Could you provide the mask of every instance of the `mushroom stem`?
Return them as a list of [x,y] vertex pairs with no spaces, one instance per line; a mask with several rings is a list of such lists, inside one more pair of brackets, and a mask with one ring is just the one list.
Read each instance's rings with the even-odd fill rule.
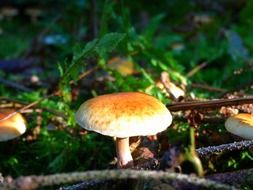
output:
[[129,138],[127,137],[125,138],[116,138],[116,145],[117,159],[118,159],[117,163],[117,167],[121,169],[128,168],[134,167],[133,166],[133,159],[130,151],[129,144]]

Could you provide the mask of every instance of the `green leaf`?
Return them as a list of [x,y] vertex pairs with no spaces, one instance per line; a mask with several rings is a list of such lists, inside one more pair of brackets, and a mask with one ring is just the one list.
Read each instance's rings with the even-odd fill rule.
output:
[[103,11],[101,19],[100,29],[99,36],[104,36],[108,30],[108,28],[109,18],[110,20],[112,16],[111,16],[113,11],[113,7],[115,3],[112,1],[106,0],[104,3]]
[[62,80],[62,81],[68,77],[71,73],[71,72],[75,72],[72,70],[77,69],[78,69],[77,67],[81,60],[87,58],[90,54],[94,53],[95,48],[98,40],[96,39],[94,39],[94,40],[86,44],[84,48],[82,50],[78,50],[78,47],[76,47],[72,61],[70,65],[66,70],[64,73]]
[[80,49],[80,47],[76,46],[75,51],[74,49],[74,54],[73,58],[72,63],[69,68],[70,69],[76,65],[80,60],[85,58],[89,56],[90,54],[94,53],[94,51],[98,41],[99,40],[95,39],[92,41],[87,43],[83,49]]
[[63,75],[62,81],[65,81],[67,78],[68,80],[69,75],[76,76],[76,73],[78,73],[80,69],[80,64],[84,64],[81,61],[93,54],[98,53],[96,54],[102,55],[106,53],[110,52],[117,46],[120,41],[124,39],[125,35],[126,34],[118,33],[111,33],[107,34],[100,39],[95,39],[92,41],[86,44],[84,48],[82,50],[80,47],[76,47],[75,49],[73,58],[70,65],[69,66],[66,70]]
[[154,84],[154,80],[153,80],[151,75],[146,72],[145,69],[141,68],[140,69],[140,70],[146,80],[149,81],[150,84]]
[[158,15],[151,19],[151,20],[145,30],[144,33],[145,38],[149,41],[151,41],[153,38],[155,33],[160,25],[160,24],[162,20],[165,16],[164,14],[160,14]]
[[110,52],[114,49],[116,48],[116,47],[119,43],[121,41],[125,38],[126,34],[122,33],[111,33],[104,35],[98,42],[95,49],[96,49],[96,52],[100,55],[102,55],[104,53]]
[[58,70],[59,70],[61,78],[63,76],[64,72],[63,66],[59,63],[57,63]]

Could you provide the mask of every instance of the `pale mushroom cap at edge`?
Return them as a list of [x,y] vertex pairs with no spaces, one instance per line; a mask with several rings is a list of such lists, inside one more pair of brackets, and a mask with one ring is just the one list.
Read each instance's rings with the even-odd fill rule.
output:
[[172,117],[168,109],[160,101],[153,97],[149,95],[143,93],[135,92],[123,92],[121,93],[117,93],[104,95],[93,98],[83,103],[80,107],[76,114],[76,119],[78,124],[84,128],[88,130],[94,131],[104,135],[111,136],[119,137],[121,138],[135,136],[142,136],[153,135],[165,130],[170,125],[172,121]]
[[243,113],[239,114],[232,116],[227,119],[225,123],[225,127],[227,130],[228,131],[233,134],[241,137],[247,139],[253,139],[253,114],[250,114]]
[[[13,139],[23,134],[26,130],[26,122],[22,115],[20,113],[16,113],[16,114],[9,118],[4,120],[0,121],[0,142],[3,141],[5,141]],[[4,109],[2,110],[0,110],[0,120],[4,118],[8,115],[15,111],[14,110]]]

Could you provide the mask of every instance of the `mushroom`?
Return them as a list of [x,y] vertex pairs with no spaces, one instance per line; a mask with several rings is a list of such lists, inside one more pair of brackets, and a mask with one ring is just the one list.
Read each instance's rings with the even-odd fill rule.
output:
[[27,8],[25,11],[25,13],[31,17],[31,19],[32,23],[35,23],[39,20],[38,19],[42,14],[43,13],[41,9],[36,7],[29,7],[31,8]]
[[10,117],[7,116],[14,112],[14,110],[8,109],[0,109],[0,142],[2,141],[6,141],[12,139],[13,139],[23,134],[26,130],[26,124],[25,120],[21,114],[20,113],[16,113],[16,114]]
[[6,18],[8,19],[6,20],[11,20],[11,19],[19,14],[18,8],[17,10],[16,8],[9,6],[5,6],[7,7],[3,7],[1,10],[1,15]]
[[225,123],[225,127],[227,130],[228,131],[233,134],[246,139],[253,139],[253,114],[243,113],[239,113],[241,114],[237,114],[228,118]]
[[121,92],[123,93],[118,93],[103,95],[88,100],[82,104],[76,114],[77,123],[84,128],[108,136],[116,137],[116,142],[117,164],[118,168],[128,168],[133,166],[133,159],[129,147],[129,137],[136,136],[143,136],[154,135],[166,129],[172,123],[172,117],[168,109],[157,99],[149,95],[138,92]]

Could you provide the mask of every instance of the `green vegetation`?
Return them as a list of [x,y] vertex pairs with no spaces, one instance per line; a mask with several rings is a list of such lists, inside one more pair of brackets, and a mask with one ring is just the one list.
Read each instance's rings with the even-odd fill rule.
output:
[[[253,46],[252,40],[253,26],[252,12],[253,8],[253,1],[212,1],[184,0],[180,1],[174,0],[152,2],[140,1],[100,1],[68,0],[50,1],[14,0],[0,2],[0,78],[4,81],[0,85],[1,107],[20,108],[26,104],[41,100],[38,104],[23,113],[27,121],[28,129],[26,133],[17,139],[5,142],[0,142],[0,171],[4,176],[9,175],[16,177],[21,175],[44,174],[110,168],[115,156],[115,151],[112,139],[101,135],[86,131],[77,125],[74,118],[75,112],[83,101],[97,95],[116,92],[129,91],[138,91],[150,94],[158,98],[165,104],[176,101],[157,85],[162,72],[167,72],[172,83],[185,90],[185,100],[213,99],[233,97],[242,97],[252,94],[253,74],[252,56]],[[216,122],[199,122],[196,131],[196,142],[198,147],[222,144],[234,141],[234,137],[225,132],[224,121]],[[212,163],[204,164],[204,168],[207,174],[237,170],[252,167],[253,152],[246,150],[236,155],[231,153]],[[183,111],[175,120],[172,128],[168,129],[160,139],[159,156],[162,156],[167,147],[172,144],[187,143],[189,124],[185,120],[187,114]],[[225,118],[227,114],[220,114],[218,109],[200,111],[196,114]],[[41,15],[35,20],[25,12],[30,7],[35,7],[41,11]],[[11,6],[18,11],[17,15],[9,18],[3,14],[4,8]],[[15,87],[4,82],[11,81],[19,86]],[[9,104],[15,100],[22,104],[17,105]],[[20,86],[25,86],[29,90],[21,90]]]

